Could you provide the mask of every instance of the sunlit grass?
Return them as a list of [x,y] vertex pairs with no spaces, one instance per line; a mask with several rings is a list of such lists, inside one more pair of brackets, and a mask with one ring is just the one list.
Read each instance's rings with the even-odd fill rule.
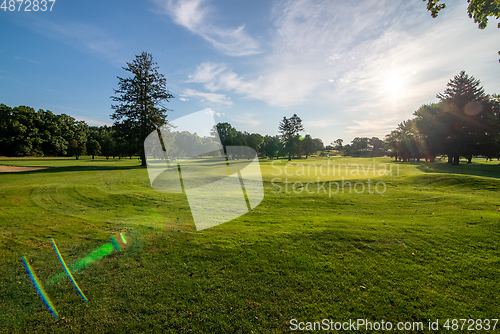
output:
[[[458,166],[400,163],[399,175],[370,177],[385,182],[387,189],[384,194],[342,193],[331,196],[324,192],[277,193],[272,181],[276,165],[283,170],[288,162],[261,161],[266,197],[256,209],[233,221],[196,233],[186,197],[182,194],[162,194],[151,189],[146,169],[137,167],[137,160],[45,159],[1,159],[0,164],[55,167],[42,171],[0,174],[0,289],[3,295],[0,310],[1,332],[66,332],[70,331],[143,332],[177,332],[184,329],[199,332],[286,332],[291,318],[307,321],[320,321],[324,318],[341,320],[361,318],[391,321],[425,321],[438,318],[498,318],[500,288],[498,284],[500,222],[499,167],[493,162]],[[114,252],[74,273],[75,278],[90,302],[84,303],[68,278],[45,286],[61,317],[57,322],[42,304],[27,275],[21,260],[23,254],[44,283],[63,270],[48,238],[53,237],[69,267],[108,242],[110,237],[119,231],[130,236],[130,244],[123,252]],[[368,159],[335,157],[335,163],[356,164],[394,164],[389,158]],[[300,168],[297,164],[323,164],[327,159],[292,160],[290,174]],[[313,182],[315,177],[298,175],[294,181]],[[349,179],[367,181],[364,176]],[[333,176],[324,181],[339,180]]]

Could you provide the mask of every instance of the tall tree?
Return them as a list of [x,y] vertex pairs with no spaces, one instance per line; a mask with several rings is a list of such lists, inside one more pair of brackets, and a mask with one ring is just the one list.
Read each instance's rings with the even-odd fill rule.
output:
[[139,55],[131,62],[127,62],[127,67],[123,67],[124,70],[131,73],[131,77],[125,78],[117,77],[119,80],[119,88],[114,90],[115,96],[110,97],[118,104],[113,104],[111,108],[115,110],[111,117],[115,122],[117,132],[119,132],[118,137],[125,141],[137,150],[141,158],[141,165],[146,167],[146,162],[144,150],[144,141],[150,132],[160,127],[166,123],[167,113],[168,109],[164,107],[163,102],[175,97],[167,91],[165,75],[160,74],[151,54],[144,52]]
[[480,81],[472,76],[467,75],[464,70],[462,71],[447,83],[447,89],[442,93],[436,95],[441,101],[442,108],[445,112],[446,134],[445,148],[450,160],[455,164],[459,164],[459,160],[460,156],[469,157],[469,162],[472,157],[472,152],[476,151],[478,139],[475,135],[481,132],[482,125],[479,121],[480,117],[477,116],[482,108],[482,104],[486,103],[487,97],[482,86],[480,86]]
[[304,130],[301,119],[295,114],[289,118],[283,117],[283,119],[279,124],[279,130],[281,137],[282,144],[285,150],[288,155],[288,161],[292,161],[291,160],[292,155],[296,154],[298,147],[299,132]]

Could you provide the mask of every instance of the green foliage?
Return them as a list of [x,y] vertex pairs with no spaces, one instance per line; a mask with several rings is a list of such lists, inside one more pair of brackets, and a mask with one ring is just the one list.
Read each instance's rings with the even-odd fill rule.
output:
[[263,155],[273,159],[273,157],[278,157],[283,155],[284,153],[282,145],[279,136],[275,136],[265,135],[263,143],[261,147],[261,151]]
[[[222,122],[215,125],[212,130],[212,134],[217,133],[225,150],[227,146],[247,146],[253,148],[257,153],[262,152],[262,145],[264,144],[265,138],[261,134],[255,133],[242,132],[235,129],[230,123],[226,122]],[[234,158],[239,159],[240,155],[238,155]]]
[[339,151],[342,149],[343,145],[343,139],[337,139],[331,144],[334,145],[334,146],[335,151],[336,150],[340,150]]
[[11,108],[1,103],[0,111],[0,155],[7,156],[65,156],[67,153],[69,142],[74,139],[80,143],[85,143],[87,139],[88,127],[86,123],[82,121],[76,121],[74,118],[64,114],[56,115],[48,110],[46,111],[41,109],[37,111],[30,107],[22,106]]
[[[489,17],[494,17],[499,20],[500,16],[500,1],[496,0],[466,0],[469,4],[467,10],[469,18],[474,19],[474,23],[478,23],[478,28],[483,29],[487,26]],[[427,10],[431,12],[431,17],[436,18],[439,12],[447,6],[443,3],[439,3],[440,0],[423,0],[424,2],[427,1]],[[500,22],[498,26],[500,29]]]
[[316,146],[312,138],[308,133],[301,142],[302,148],[306,157],[306,158],[313,153],[317,152],[316,151],[315,149],[316,147]]
[[444,3],[440,4],[439,3],[440,0],[423,0],[424,2],[427,1],[427,10],[431,12],[431,16],[435,19],[438,15],[439,11],[445,8],[446,6]]
[[227,122],[222,122],[224,123],[220,123],[216,124],[216,130],[219,136],[221,143],[223,147],[235,145],[236,139],[237,130],[236,129],[232,127],[232,125]]
[[101,153],[101,147],[98,141],[94,139],[89,140],[86,145],[87,153],[92,156],[92,159],[94,159],[95,155],[100,155]]
[[[469,18],[473,18],[475,23],[478,23],[478,28],[483,29],[487,27],[489,17],[494,17],[499,20],[500,16],[500,1],[496,0],[484,0],[480,1],[476,0],[468,0],[469,4],[468,8],[468,12]],[[500,28],[500,21],[498,24],[498,28]]]
[[355,137],[351,142],[351,144],[343,145],[343,139],[337,139],[330,145],[334,145],[332,148],[336,150],[341,154],[345,156],[349,156],[364,157],[368,156],[377,157],[385,155],[386,151],[386,146],[383,141],[376,137],[369,138],[367,137]]
[[85,155],[87,150],[86,147],[86,145],[82,143],[79,143],[76,139],[72,139],[69,144],[68,151],[68,155],[71,156],[75,156],[76,158],[76,160],[78,160],[80,156]]

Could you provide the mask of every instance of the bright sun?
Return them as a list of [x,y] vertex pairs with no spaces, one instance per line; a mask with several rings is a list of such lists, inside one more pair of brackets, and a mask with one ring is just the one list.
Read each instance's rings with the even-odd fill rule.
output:
[[404,84],[404,80],[400,78],[395,77],[391,77],[386,83],[386,85],[384,91],[390,93],[395,94],[399,93],[402,89]]

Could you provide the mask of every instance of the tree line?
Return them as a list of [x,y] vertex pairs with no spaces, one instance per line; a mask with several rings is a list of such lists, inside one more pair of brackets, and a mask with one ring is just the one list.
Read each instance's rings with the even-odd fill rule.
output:
[[488,159],[500,158],[500,94],[487,95],[479,80],[462,71],[449,81],[445,90],[436,96],[440,102],[423,105],[413,113],[414,117],[402,122],[382,140],[376,137],[355,137],[350,144],[343,145],[343,139],[338,139],[326,147],[327,150],[337,150],[341,155],[373,157],[387,155],[393,157],[397,161],[424,160],[435,163],[436,158],[444,156],[449,164],[459,164],[460,158],[466,158],[469,164],[474,157],[480,156]]
[[487,95],[479,80],[462,71],[449,81],[444,92],[435,95],[439,99],[438,103],[425,104],[413,113],[414,118],[401,122],[396,129],[386,136],[385,142],[389,148],[390,155],[397,160],[406,161],[424,159],[433,163],[438,156],[446,156],[448,163],[459,164],[460,158],[465,157],[469,164],[474,156],[479,156],[491,159],[500,157],[500,96],[496,94]]
[[0,156],[22,157],[27,156],[53,156],[57,157],[72,156],[78,157],[89,154],[94,158],[97,155],[119,157],[136,155],[136,151],[116,136],[115,128],[107,126],[89,126],[86,122],[78,120],[66,114],[55,114],[51,111],[40,109],[36,112],[33,108],[26,106],[20,106],[12,108],[0,103]]
[[[0,104],[0,156],[24,157],[29,156],[52,156],[59,157],[74,156],[78,158],[85,155],[95,156],[116,157],[130,157],[140,155],[140,143],[137,139],[123,138],[128,133],[117,124],[111,126],[90,126],[85,122],[64,114],[55,114],[49,110],[36,110],[27,106],[20,106],[12,108],[4,104]],[[252,148],[262,157],[276,158],[289,156],[300,157],[304,155],[308,156],[325,148],[320,138],[312,138],[309,134],[302,138],[298,133],[292,138],[296,139],[285,144],[281,135],[272,136],[240,131],[227,122],[217,123],[212,130],[212,134],[217,133],[224,148],[228,146],[247,146]],[[175,146],[177,150],[171,153],[177,157],[183,157],[192,145],[208,145],[216,150],[218,147],[212,138],[201,138],[196,134],[182,132],[175,135]]]
[[285,157],[291,158],[294,157],[300,158],[304,155],[306,159],[310,155],[325,149],[322,140],[318,138],[313,138],[308,134],[303,137],[298,133],[304,128],[300,126],[293,127],[290,122],[294,122],[301,125],[302,122],[298,116],[294,114],[291,118],[284,117],[279,126],[280,135],[270,136],[272,135],[263,135],[256,133],[251,133],[238,131],[229,122],[218,123],[215,127],[224,148],[227,146],[247,146],[252,148],[262,157],[274,158]]
[[350,144],[344,145],[343,139],[337,139],[329,145],[326,146],[326,150],[336,150],[340,154],[345,156],[366,157],[378,157],[386,155],[388,152],[388,147],[385,142],[377,137],[355,137]]

